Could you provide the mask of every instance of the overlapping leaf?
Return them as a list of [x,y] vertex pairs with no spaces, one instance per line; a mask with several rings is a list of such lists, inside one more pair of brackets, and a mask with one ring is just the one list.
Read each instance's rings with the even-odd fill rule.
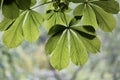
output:
[[[34,11],[30,10],[27,11],[22,13],[15,21],[14,23],[12,20],[8,19],[7,18],[5,22],[3,19],[3,21],[0,25],[3,25],[1,26],[6,25],[4,26],[6,27],[1,27],[1,30],[6,30],[3,35],[3,42],[7,47],[12,48],[16,47],[22,43],[23,39],[23,38],[28,41],[31,42],[35,41],[39,36],[39,27],[42,22],[43,19],[41,15],[38,13]],[[9,22],[5,25],[6,21],[10,21]],[[6,29],[9,27],[9,28],[7,31]]]
[[119,3],[117,1],[113,0],[106,0],[102,1],[93,1],[92,3],[97,5],[103,9],[107,12],[109,13],[116,14],[119,12]]
[[43,18],[41,17],[43,16],[38,13],[34,11],[28,11],[26,14],[25,18],[23,22],[24,22],[22,28],[23,26],[23,29],[24,39],[30,42],[34,42],[37,38],[38,40],[38,38],[40,34],[40,32],[39,27],[41,23],[42,25]]
[[[82,23],[85,25],[90,25],[94,27],[95,29],[98,25],[103,31],[111,32],[114,28],[116,26],[116,22],[112,14],[111,13],[115,14],[119,12],[119,5],[117,1],[113,0],[106,0],[102,1],[87,1],[84,3],[85,2],[80,2],[81,4],[76,7],[74,11],[74,15],[77,16],[83,15],[82,19]],[[112,5],[114,6],[111,6]]]
[[31,4],[31,0],[16,0],[16,2],[19,8],[23,10],[29,9]]
[[75,17],[71,19],[69,23],[69,26],[75,25],[79,23],[82,17],[83,16],[73,16]]
[[113,30],[116,26],[116,21],[113,15],[106,12],[102,9],[99,7],[95,5],[91,4],[91,5],[93,8],[96,15],[99,26],[101,29],[107,32],[109,32],[113,31]]
[[[72,25],[68,27],[65,27],[67,26],[56,24],[58,25],[53,26],[49,31],[49,33],[51,36],[49,40],[47,41],[45,49],[47,54],[51,54],[51,62],[52,66],[59,70],[63,69],[63,68],[67,67],[68,63],[69,65],[69,60],[71,57],[71,61],[75,64],[77,65],[81,65],[81,66],[86,63],[87,59],[88,61],[88,56],[87,52],[95,53],[99,52],[100,46],[100,40],[96,36],[95,29],[91,26],[72,26]],[[73,19],[72,19],[69,24],[70,24],[72,20],[73,22]]]
[[98,37],[96,37],[96,34],[94,28],[91,26],[86,26],[88,25],[84,26],[80,26],[72,27],[74,31],[75,30],[76,33],[80,39],[82,41],[88,52],[95,53],[99,52],[100,46],[100,41]]
[[[45,21],[45,26],[48,31],[52,26],[54,26],[56,24],[60,24],[64,25],[68,24],[69,20],[70,22],[70,17],[66,14],[62,13],[64,12],[52,10],[48,10],[45,15],[46,23]],[[65,19],[66,19],[66,20],[65,21]]]
[[30,7],[34,5],[36,2],[36,0],[1,0],[1,3],[0,4],[2,8],[2,14],[6,17],[10,19],[14,19],[18,17],[20,12],[20,10],[25,10],[30,9]]
[[[96,33],[95,31],[98,26],[104,31],[105,31],[109,32],[113,30],[116,25],[116,23],[115,19],[112,14],[117,14],[119,11],[119,5],[117,1],[113,0],[53,0],[57,2],[51,3],[52,7],[53,8],[49,7],[45,14],[46,23],[46,29],[49,30],[49,35],[51,35],[51,36],[47,42],[46,45],[45,50],[46,48],[46,53],[51,55],[51,57],[50,61],[53,67],[58,68],[56,69],[60,70],[68,66],[70,61],[71,60],[74,64],[79,65],[81,66],[85,64],[88,59],[88,52],[92,53],[96,53],[99,52],[100,46],[100,41],[98,37],[97,38]],[[30,10],[30,7],[34,5],[36,2],[36,0],[0,0],[0,2],[2,9],[2,13],[5,17],[3,20],[0,24],[0,29],[1,31],[5,31],[3,35],[3,42],[7,47],[12,48],[16,47],[20,44],[22,43],[23,39],[28,40],[26,41],[32,42],[36,40],[39,36],[40,32],[39,27],[43,20],[41,14],[38,13],[34,11]],[[69,2],[78,3],[80,3],[75,9],[73,13],[75,18],[71,19],[65,12],[69,7]],[[80,18],[82,21],[82,26],[76,26],[77,23],[80,22]],[[49,0],[42,0],[42,3],[45,3]],[[21,9],[23,12],[20,13]]]
[[16,4],[15,2],[10,0],[11,1],[5,0],[4,1],[2,5],[2,14],[6,17],[12,19],[14,19],[18,17],[19,15],[19,9]]
[[95,27],[96,29],[98,26],[95,13],[94,12],[90,6],[85,4],[81,4],[75,8],[74,13],[75,16],[83,16],[82,19],[82,24],[85,25],[90,25]]

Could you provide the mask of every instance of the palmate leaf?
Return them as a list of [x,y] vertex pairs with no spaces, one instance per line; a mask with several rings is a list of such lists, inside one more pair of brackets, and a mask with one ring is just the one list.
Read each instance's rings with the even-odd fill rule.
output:
[[4,1],[1,3],[2,10],[2,14],[6,17],[12,19],[14,19],[18,17],[20,12],[19,9],[26,10],[26,9],[30,9],[30,7],[34,5],[36,2],[36,0],[8,0],[10,1],[6,0],[2,0]]
[[[86,3],[82,3],[76,7],[73,13],[74,13],[74,16],[82,15],[82,24],[85,25],[90,25],[94,27],[96,29],[98,25],[103,31],[110,32],[115,28],[116,24],[115,18],[114,18],[112,14],[109,14],[112,13],[117,13],[119,10],[119,6],[117,2],[113,0],[108,0],[106,1],[89,1]],[[102,2],[110,3],[110,2],[114,2],[114,3],[115,5],[116,6],[107,5],[104,3]],[[114,11],[112,12],[109,11]],[[109,13],[107,12],[111,12]]]
[[107,12],[109,13],[116,14],[119,12],[119,3],[117,1],[113,0],[106,0],[102,1],[93,1],[92,3],[97,5],[103,9]]
[[[100,41],[99,39],[96,35],[96,30],[98,26],[103,30],[109,32],[113,30],[115,26],[116,22],[112,14],[115,14],[119,12],[119,5],[117,1],[113,0],[53,0],[53,2],[52,2],[48,0],[41,0],[43,4],[36,6],[36,7],[40,6],[44,4],[50,3],[50,5],[48,9],[45,14],[45,17],[44,17],[46,21],[45,26],[46,24],[46,29],[50,31],[47,33],[51,36],[50,37],[47,42],[45,48],[46,49],[46,53],[51,55],[50,61],[53,67],[57,68],[56,69],[60,70],[68,66],[70,62],[70,60],[75,64],[81,66],[82,66],[87,62],[88,58],[88,52],[93,53],[95,53],[99,52],[100,48]],[[4,31],[3,38],[3,42],[7,47],[12,48],[16,47],[20,44],[21,44],[24,39],[30,42],[34,41],[38,38],[40,34],[39,27],[41,25],[43,20],[42,15],[32,10],[29,8],[32,6],[36,3],[36,0],[0,0],[1,5],[2,9],[2,12],[5,17],[1,23],[0,24],[0,31]],[[80,4],[75,8],[75,9],[73,13],[75,18],[71,19],[65,12],[67,12],[68,8],[69,2],[78,3]],[[83,26],[76,26],[80,21],[81,19],[82,25]],[[19,16],[19,11],[21,11],[21,13]]]
[[[3,37],[3,43],[9,48],[14,48],[18,46],[22,43],[23,39],[23,38],[28,41],[31,42],[35,41],[39,36],[39,27],[42,22],[43,18],[42,17],[39,13],[36,12],[31,10],[28,10],[22,13],[21,14],[15,21],[16,22],[13,22],[10,26],[10,23],[7,24],[9,25],[5,25],[9,27],[9,29],[4,32]],[[4,22],[1,24],[5,24]],[[3,27],[2,29],[4,29]]]
[[[52,26],[55,26],[53,25],[58,24],[65,25],[69,23],[70,19],[70,17],[66,14],[64,14],[64,13],[60,11],[48,10],[45,15],[46,23],[45,21],[45,26],[48,31]],[[65,19],[66,17],[66,21]]]
[[34,11],[31,10],[27,12],[25,16],[25,18],[23,22],[24,22],[22,28],[23,26],[23,29],[24,39],[30,42],[33,42],[38,39],[38,38],[40,34],[39,26],[41,25],[43,20],[42,15],[41,15],[38,13]]
[[96,15],[99,26],[103,31],[109,32],[113,31],[113,30],[116,26],[116,21],[113,15],[106,12],[102,9],[99,7],[95,5],[91,4],[92,8],[93,8]]
[[[63,68],[67,67],[67,66],[69,63],[69,58],[71,58],[72,62],[77,65],[81,65],[81,66],[85,64],[88,59],[88,55],[87,52],[95,53],[99,52],[100,46],[100,41],[96,36],[95,29],[91,26],[70,26],[69,28],[63,25],[60,25],[58,24],[54,26],[49,30],[49,32],[51,36],[47,42],[45,48],[47,54],[51,54],[51,62],[52,66],[59,70],[63,69]],[[57,31],[57,29],[58,28],[61,30]]]
[[92,8],[88,5],[84,4],[81,4],[77,6],[74,11],[74,16],[78,16],[82,15],[82,24],[85,25],[90,25],[95,27],[93,28],[97,28],[98,26],[95,13],[94,12]]

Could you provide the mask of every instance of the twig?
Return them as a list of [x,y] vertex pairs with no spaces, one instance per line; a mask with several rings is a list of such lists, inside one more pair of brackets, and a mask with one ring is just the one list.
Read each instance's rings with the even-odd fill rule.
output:
[[75,80],[77,76],[77,75],[81,69],[80,67],[77,69],[76,69],[71,79],[69,80]]
[[51,65],[49,61],[51,71],[53,72],[54,76],[57,80],[62,80],[61,77]]
[[54,3],[56,1],[51,1],[41,4],[38,5],[31,8],[32,9],[34,9],[40,6],[51,3]]

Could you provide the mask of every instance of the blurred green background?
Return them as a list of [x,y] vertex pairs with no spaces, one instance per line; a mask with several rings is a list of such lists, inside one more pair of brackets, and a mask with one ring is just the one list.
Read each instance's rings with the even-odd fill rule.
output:
[[[116,15],[115,15],[117,22],[117,26],[115,30],[111,33],[107,33],[103,32],[100,30],[98,30],[98,33],[101,40],[102,45],[100,53],[94,55],[92,54],[89,55],[89,59],[87,63],[82,67],[76,66],[71,63],[67,68],[61,71],[57,71],[53,68],[51,66],[49,62],[49,56],[45,54],[44,48],[46,40],[48,39],[47,33],[42,26],[41,31],[41,35],[37,41],[33,43],[32,44],[24,41],[22,45],[15,49],[7,49],[3,44],[1,40],[2,32],[0,32],[0,80],[120,80],[120,13]],[[44,5],[42,8],[38,8],[37,10],[41,12],[43,11]],[[1,21],[3,17],[0,11],[0,19]]]

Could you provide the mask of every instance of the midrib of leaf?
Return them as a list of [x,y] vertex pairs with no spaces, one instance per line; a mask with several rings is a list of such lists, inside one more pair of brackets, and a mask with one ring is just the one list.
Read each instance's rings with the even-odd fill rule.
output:
[[111,32],[111,29],[104,19],[99,13],[99,12],[96,11],[97,15],[101,17],[101,18],[107,26],[107,27]]
[[[83,37],[76,31],[75,31],[83,41],[84,38],[86,40],[90,40],[88,39]],[[88,41],[86,42],[90,43],[97,51],[97,48],[92,44]],[[82,30],[82,32],[83,32],[83,31]],[[91,34],[90,33],[90,35],[91,35]],[[93,34],[93,36],[94,36],[94,35]],[[95,38],[96,38],[96,37],[95,36]],[[92,38],[92,40],[93,40],[93,39]],[[99,50],[98,49],[98,51],[99,51]]]
[[[62,15],[64,15],[64,20],[62,16],[60,16],[61,19],[64,24],[65,19],[64,21],[65,18],[66,20],[66,17],[63,12],[59,13]],[[67,25],[67,22],[66,23]]]
[[40,26],[40,23],[38,19],[38,17],[37,19],[35,14],[34,17],[31,11],[30,15],[34,24],[36,24],[36,27],[38,27],[38,23],[37,25],[38,22]]
[[87,40],[88,43],[98,51],[99,51],[95,46],[88,41]]
[[[15,27],[15,29],[13,33],[16,33],[16,32],[20,27],[23,28],[20,25],[22,25],[23,22],[22,21],[24,17],[24,13],[20,16],[19,24],[18,25],[15,25],[13,24],[13,26],[17,26],[17,27]],[[15,38],[16,34],[13,34],[13,36],[12,36],[12,40],[11,40],[9,45],[12,45],[13,40],[14,41],[14,38]],[[21,18],[21,17],[23,17]],[[19,26],[18,26],[19,25]]]
[[23,22],[23,25],[22,26],[25,24],[27,17],[29,13],[29,11],[27,11],[26,10],[25,15]]
[[[101,3],[103,7],[104,6],[105,7],[106,6],[105,3]],[[111,11],[111,9],[109,8],[106,9]],[[102,7],[101,6],[101,8],[102,8]],[[112,8],[112,7],[111,6],[111,8]]]
[[[32,24],[35,24],[35,22],[31,14],[29,12],[29,20],[31,25],[31,17],[33,22]],[[32,34],[32,27],[35,27],[30,25],[30,32],[29,30],[31,37],[30,35],[31,39],[32,41],[33,39],[34,34],[33,36]]]
[[57,22],[58,12],[56,12],[54,16],[55,22],[53,23],[56,24],[57,23],[56,20]]
[[[33,15],[31,14],[30,15],[34,24],[36,25],[36,27],[38,27],[37,23],[39,23],[37,19],[36,16],[33,17]],[[35,19],[34,19],[35,18]],[[36,22],[37,21],[37,22]]]
[[61,12],[57,12],[57,17],[56,17],[58,21],[56,21],[60,24],[62,20],[63,23],[62,19]]
[[[12,40],[11,40],[9,45],[12,45],[12,41],[13,42],[16,35],[17,34],[14,34],[12,38]],[[17,30],[15,30],[15,33],[16,33]],[[19,26],[18,28],[20,28]]]
[[68,34],[67,37],[68,35],[68,50],[70,54],[70,30],[67,30]]
[[[31,23],[31,19],[30,18],[32,18],[31,14],[30,16],[30,11],[26,12],[25,18],[23,24],[24,25],[25,24],[27,19],[29,18],[29,22],[30,25]],[[32,31],[31,26],[31,24],[30,27],[30,32],[29,30],[30,34],[31,35],[32,35],[31,31],[32,33],[31,29]],[[28,36],[32,39],[30,40],[33,40],[32,37],[33,36]],[[34,19],[33,22],[34,24]]]
[[[88,4],[85,6],[85,9],[87,5],[89,8],[90,10],[90,7],[92,11],[93,10]],[[90,16],[91,16],[89,11],[87,11],[89,15]],[[93,23],[91,19],[90,22],[91,23]]]
[[47,19],[48,20],[55,15],[55,12]]
[[[38,28],[38,24],[39,22],[37,23],[36,21],[37,21],[38,19],[37,20],[35,16],[37,16],[33,12],[32,10],[28,10],[25,16],[24,23],[23,23],[23,29],[25,26],[24,26],[27,20],[27,23],[29,23],[29,24],[27,24],[27,26],[30,26],[26,28],[30,28],[28,29],[29,34],[30,35],[29,38],[26,38],[26,40],[28,40],[29,42],[33,42],[34,39],[34,36],[37,36],[32,33],[33,31],[32,30],[34,27],[37,27],[38,29],[40,28]],[[31,24],[33,24],[32,26]],[[28,40],[28,39],[30,39]],[[30,41],[29,40],[30,40]]]
[[[94,2],[93,0],[93,3],[91,3],[96,5],[99,3],[100,3],[98,6],[102,8],[103,10],[108,12],[109,14],[109,11],[113,10],[117,11],[119,9],[115,8],[112,7],[116,7],[117,3],[117,1],[111,1],[107,0],[109,1],[96,1]],[[108,5],[109,4],[111,6],[107,7],[106,8],[106,3]],[[111,2],[113,4],[114,3],[116,5],[111,5]],[[98,3],[97,3],[97,2],[98,2]]]
[[[68,26],[69,22],[68,21],[70,20],[67,20],[67,16],[64,12],[60,12],[61,16],[60,17],[64,25],[68,27],[69,25]],[[63,19],[63,17],[64,17],[64,18]]]
[[[79,54],[78,50],[79,52],[79,50],[76,45],[78,45],[75,41],[74,37],[73,36],[73,35],[71,35],[72,38],[75,45],[75,48],[79,56],[77,56],[76,62],[78,58],[79,59],[80,54]],[[75,35],[76,39],[78,39],[77,35],[76,33],[75,33],[71,30],[70,29],[71,34],[73,34]],[[81,64],[81,58],[80,60],[80,66]],[[78,41],[79,41],[80,40],[78,40]],[[72,46],[72,45],[71,44],[71,46]],[[74,52],[74,54],[75,54],[75,53]],[[72,55],[73,57],[73,54]]]
[[[94,8],[94,6],[97,7],[96,6],[101,9],[99,6],[92,4],[90,5],[95,5],[90,7],[92,7],[95,11],[95,14],[99,16],[100,16],[103,21],[107,26],[107,27],[111,32],[112,30],[111,29],[104,19],[104,17],[100,15],[98,11],[95,9]],[[105,13],[106,13],[106,12],[105,11]],[[99,22],[99,24],[100,24],[100,23]]]
[[[93,44],[88,41],[87,42],[92,46],[90,47],[94,47],[94,50],[95,48],[98,52],[100,50],[96,48]],[[80,38],[83,40],[84,37]],[[79,36],[81,37],[80,34]],[[87,40],[88,40],[88,39],[87,38]]]
[[[62,35],[60,39],[61,40],[64,35],[66,36],[67,32],[66,34],[66,30],[65,30]],[[61,62],[62,56],[62,55],[61,53],[60,58],[60,69],[62,64]],[[65,39],[67,37],[64,37],[63,40],[62,47],[64,45]],[[61,47],[62,50],[60,50],[60,53],[64,52],[63,51],[63,49]],[[61,41],[59,41],[59,42],[60,42]]]
[[[84,9],[86,10],[82,13],[84,13],[83,16],[86,16],[86,12],[87,12],[87,16],[88,16],[89,21],[90,22],[86,21],[89,22],[83,25],[89,24],[87,25],[91,25],[96,29],[98,26],[96,19],[96,16],[94,11],[90,5],[89,2],[88,4],[84,4]],[[83,22],[84,24],[85,19]],[[84,20],[84,17],[83,18]],[[93,18],[93,19],[92,20],[92,18]],[[90,19],[91,19],[91,20],[90,21]]]

